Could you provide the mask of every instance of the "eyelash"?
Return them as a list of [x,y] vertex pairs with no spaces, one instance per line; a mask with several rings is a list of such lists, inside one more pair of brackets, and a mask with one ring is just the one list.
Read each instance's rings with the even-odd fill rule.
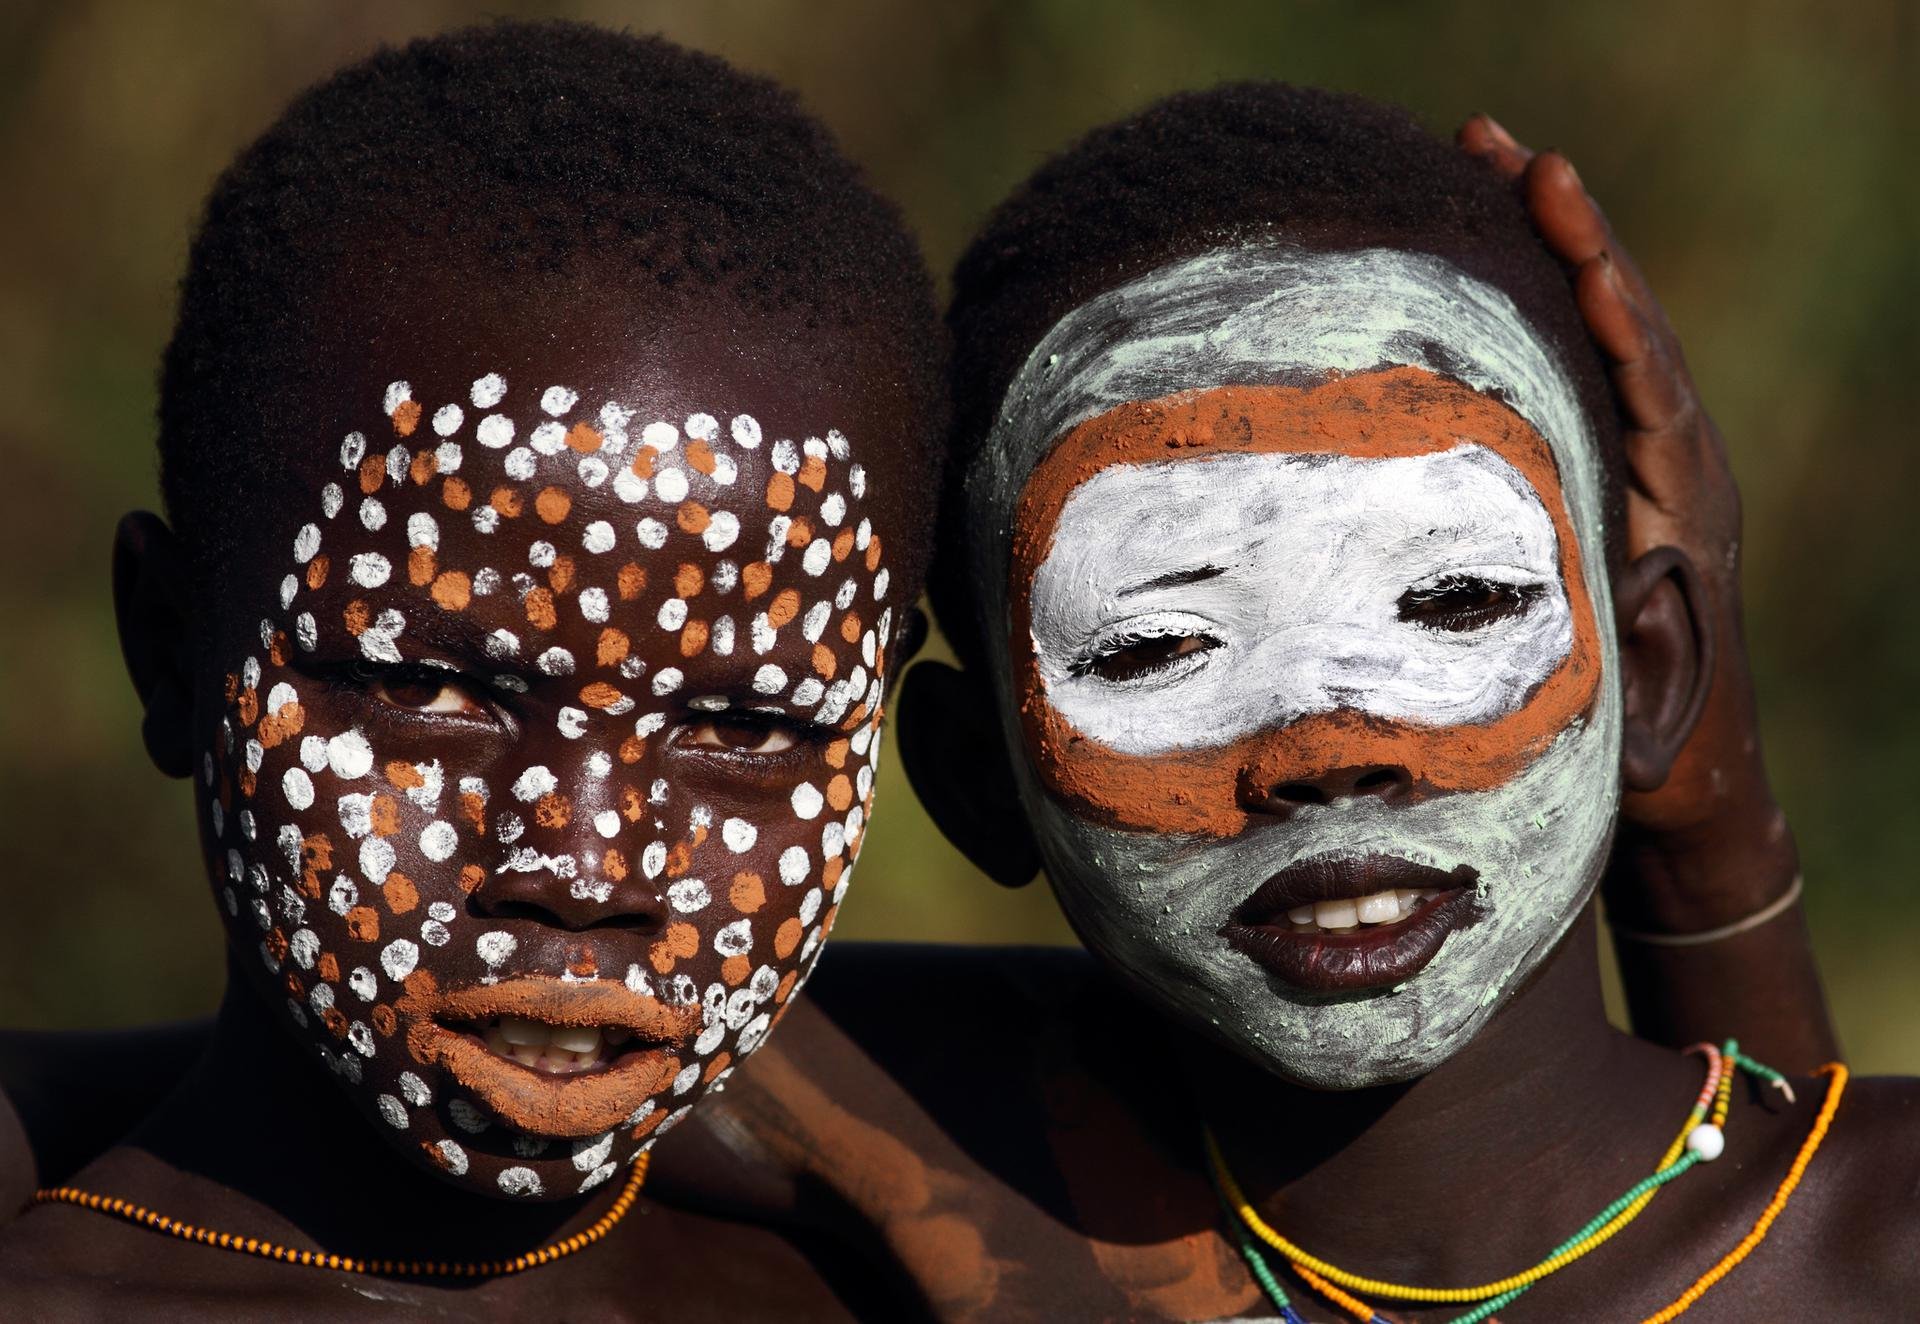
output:
[[[1113,685],[1136,684],[1151,680],[1169,680],[1199,666],[1203,655],[1221,646],[1221,641],[1199,631],[1152,627],[1120,631],[1095,641],[1084,653],[1069,664],[1069,673],[1078,677],[1092,676]],[[1143,645],[1165,644],[1168,650],[1159,655]],[[1126,654],[1144,650],[1145,656],[1127,660]],[[1112,665],[1116,659],[1122,660],[1119,668]]]
[[[716,759],[748,766],[755,769],[771,769],[804,759],[822,743],[838,734],[837,730],[754,710],[729,711],[721,713],[691,715],[677,726],[673,743],[678,749],[704,759]],[[694,735],[701,727],[741,727],[760,734],[761,743],[777,735],[784,735],[791,740],[786,749],[759,751],[720,745],[702,745],[694,743]]]
[[486,713],[486,720],[497,720],[497,713],[483,697],[485,687],[456,670],[418,663],[374,663],[360,658],[328,669],[321,678],[330,690],[352,690],[377,706],[380,713],[389,720],[407,722],[452,722],[473,723],[483,720],[474,712],[434,712],[423,706],[411,706],[381,694],[380,689],[413,684],[457,691],[467,704]]
[[1523,615],[1545,596],[1545,586],[1537,583],[1523,584],[1495,580],[1472,574],[1448,574],[1432,582],[1408,588],[1396,602],[1399,620],[1430,630],[1460,633],[1477,631],[1504,620]]
[[[677,724],[672,741],[677,748],[703,759],[715,759],[755,770],[771,771],[806,758],[822,744],[839,734],[838,730],[753,710],[730,711],[715,714],[693,713]],[[328,669],[320,679],[330,690],[350,690],[376,705],[385,720],[406,723],[475,723],[482,719],[470,713],[440,713],[399,703],[378,694],[379,687],[409,684],[431,685],[458,690],[467,702],[486,711],[490,720],[498,720],[491,706],[482,697],[482,685],[454,670],[417,663],[386,664],[357,659]],[[691,734],[703,726],[754,727],[766,737],[782,732],[792,739],[786,749],[761,752],[722,746],[694,745]]]

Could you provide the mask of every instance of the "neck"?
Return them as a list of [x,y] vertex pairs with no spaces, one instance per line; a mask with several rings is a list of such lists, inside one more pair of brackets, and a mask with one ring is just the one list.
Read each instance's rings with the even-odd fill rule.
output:
[[1683,1119],[1700,1079],[1694,1065],[1616,1031],[1607,1024],[1600,991],[1594,919],[1591,907],[1536,976],[1463,1050],[1428,1074],[1409,1083],[1352,1091],[1316,1091],[1290,1086],[1226,1048],[1196,1048],[1195,1078],[1204,1082],[1201,1106],[1242,1189],[1273,1226],[1308,1249],[1355,1271],[1437,1285],[1487,1280],[1521,1269],[1542,1253],[1541,1229],[1577,1228],[1633,1182],[1648,1174]]
[[160,1212],[246,1235],[271,1236],[271,1229],[245,1226],[269,1211],[330,1252],[377,1258],[470,1260],[512,1257],[566,1234],[595,1217],[613,1195],[570,1201],[513,1203],[460,1189],[406,1161],[356,1110],[315,1059],[269,1016],[259,997],[230,966],[228,984],[208,1048],[175,1091],[124,1144],[156,1158],[168,1172],[160,1198],[177,1202]]

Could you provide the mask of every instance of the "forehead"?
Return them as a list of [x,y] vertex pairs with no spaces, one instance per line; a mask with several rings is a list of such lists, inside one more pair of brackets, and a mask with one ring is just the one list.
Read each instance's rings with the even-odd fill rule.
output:
[[[1184,543],[1222,532],[1262,532],[1275,516],[1294,522],[1341,512],[1378,521],[1392,508],[1402,520],[1421,513],[1447,523],[1452,502],[1465,513],[1483,497],[1522,494],[1546,506],[1558,523],[1566,514],[1553,454],[1532,427],[1506,407],[1452,380],[1415,368],[1397,368],[1323,383],[1313,387],[1229,386],[1120,405],[1074,427],[1041,461],[1022,489],[1015,521],[1015,565],[1029,575],[1064,529],[1110,520],[1156,527],[1155,537]],[[1311,510],[1260,510],[1288,487],[1320,493]],[[1486,455],[1491,463],[1444,463],[1467,447]]]
[[[1453,379],[1524,419],[1548,448],[1587,565],[1604,566],[1601,471],[1588,424],[1566,373],[1507,296],[1437,257],[1388,249],[1323,252],[1276,246],[1226,248],[1170,264],[1089,300],[1048,330],[1014,378],[984,448],[964,480],[975,529],[1009,528],[1030,477],[1069,430],[1127,404],[1235,385],[1311,386],[1332,378],[1407,366]],[[1012,549],[1006,541],[977,537],[969,553],[981,583],[1005,585]]]
[[[333,296],[333,326],[300,398],[273,401],[281,478],[260,500],[240,500],[232,517],[239,547],[275,551],[313,518],[326,484],[339,482],[357,508],[364,470],[342,471],[343,438],[365,437],[364,465],[377,465],[404,449],[410,475],[436,463],[423,457],[447,445],[463,450],[473,509],[487,506],[494,485],[516,484],[528,512],[510,524],[524,558],[539,526],[560,555],[581,555],[579,541],[597,520],[627,533],[622,551],[654,563],[686,549],[677,502],[662,501],[682,478],[713,520],[690,544],[694,552],[762,560],[771,517],[770,484],[809,477],[807,439],[845,438],[851,459],[831,457],[845,498],[849,464],[874,474],[864,513],[890,534],[912,533],[903,496],[923,481],[903,470],[917,463],[912,402],[898,383],[863,366],[858,330],[812,329],[741,309],[718,288],[661,292],[529,280],[497,285],[429,273],[383,285],[358,278]],[[671,450],[655,447],[667,488],[649,478],[645,503],[623,502],[617,481],[651,427],[674,440]],[[438,482],[394,485],[379,500],[414,511],[442,488]],[[472,541],[470,513],[438,509],[442,538]],[[671,536],[662,548],[632,538],[639,517],[650,514],[665,521]],[[730,423],[739,415],[755,420],[764,445],[739,446]],[[506,383],[502,398],[482,405],[474,383],[490,376]],[[405,381],[409,417],[385,409],[395,381]],[[705,416],[718,422],[716,436],[690,435],[687,421]],[[721,488],[729,498],[753,494],[752,506],[698,499]],[[230,591],[254,560],[243,550],[227,580]],[[801,489],[794,514],[832,494]],[[736,519],[736,546],[714,552]],[[547,410],[549,389],[569,406],[557,413]]]
[[743,303],[722,285],[690,280],[669,288],[588,260],[578,269],[505,273],[469,266],[442,269],[413,249],[402,258],[357,260],[315,301],[295,377],[266,379],[260,388],[273,394],[234,412],[262,433],[256,444],[273,449],[267,495],[298,502],[330,473],[340,437],[353,430],[369,431],[368,401],[377,408],[389,381],[407,379],[417,400],[467,405],[468,384],[484,373],[498,373],[515,389],[508,408],[529,422],[544,386],[564,383],[593,408],[610,399],[633,409],[639,420],[683,420],[699,412],[752,415],[771,436],[824,436],[831,427],[863,443],[861,461],[875,471],[920,463],[923,402],[899,372],[874,370],[898,357],[872,352],[877,330],[853,317],[845,325]]

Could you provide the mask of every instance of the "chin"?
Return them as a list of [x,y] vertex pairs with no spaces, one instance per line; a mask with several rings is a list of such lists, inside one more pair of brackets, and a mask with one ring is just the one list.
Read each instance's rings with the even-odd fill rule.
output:
[[497,1119],[462,1110],[418,1110],[406,1131],[396,1131],[359,1089],[351,1091],[352,1105],[399,1161],[431,1176],[448,1187],[475,1196],[520,1203],[563,1202],[604,1187],[617,1187],[651,1142],[632,1138],[633,1127],[578,1139],[546,1137],[516,1131]]

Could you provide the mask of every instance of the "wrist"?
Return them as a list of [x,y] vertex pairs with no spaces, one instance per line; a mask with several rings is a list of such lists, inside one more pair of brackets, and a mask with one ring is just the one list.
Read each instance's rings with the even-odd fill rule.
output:
[[1799,871],[1797,847],[1784,815],[1770,796],[1684,828],[1653,828],[1623,821],[1608,867],[1604,894],[1612,919],[1626,928],[1650,932],[1684,934],[1712,929],[1741,920],[1784,895]]

